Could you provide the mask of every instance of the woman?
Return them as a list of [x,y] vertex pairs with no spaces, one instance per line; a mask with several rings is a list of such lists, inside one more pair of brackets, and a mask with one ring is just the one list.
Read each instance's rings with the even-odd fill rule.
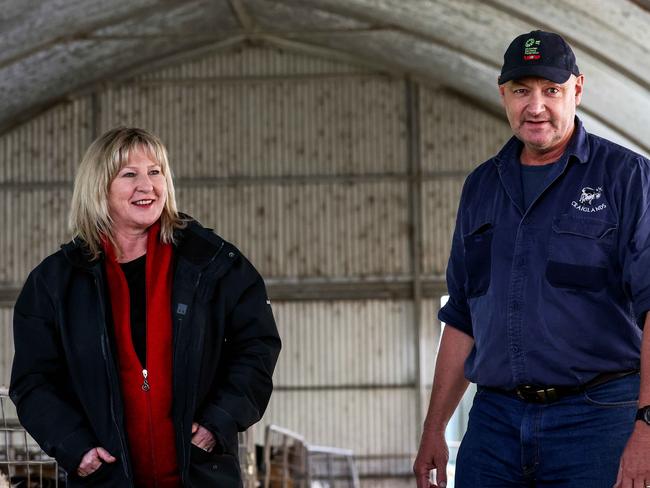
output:
[[280,350],[280,341],[261,276],[236,248],[190,218],[178,213],[166,150],[158,138],[139,128],[116,128],[104,134],[91,144],[81,163],[75,182],[70,217],[73,240],[31,272],[15,305],[14,322],[15,353],[10,390],[22,424],[47,453],[55,458],[68,474],[68,486],[145,487],[231,487],[242,486],[237,457],[237,434],[262,418],[272,390],[271,376]]

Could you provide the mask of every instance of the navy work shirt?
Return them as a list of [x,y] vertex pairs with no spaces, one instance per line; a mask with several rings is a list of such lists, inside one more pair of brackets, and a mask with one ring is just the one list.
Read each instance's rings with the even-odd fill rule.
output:
[[462,192],[447,273],[449,301],[439,312],[440,320],[474,337],[475,344],[465,364],[465,376],[480,385],[510,389],[523,384],[556,385],[580,385],[603,372],[614,372],[638,368],[640,360],[641,330],[646,312],[650,307],[650,161],[627,149],[586,132],[577,116],[574,134],[562,158],[552,165],[539,194],[527,210],[523,204],[520,162],[522,143],[514,136],[495,157],[482,164],[468,176]]

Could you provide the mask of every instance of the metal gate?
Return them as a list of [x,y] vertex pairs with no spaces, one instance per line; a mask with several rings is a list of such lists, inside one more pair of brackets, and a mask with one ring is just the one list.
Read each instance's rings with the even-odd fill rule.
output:
[[273,425],[268,425],[265,434],[264,459],[265,472],[264,481],[264,488],[359,488],[359,478],[352,450],[308,444],[302,436],[289,430]]
[[60,473],[56,461],[45,454],[20,424],[17,418],[14,405],[9,398],[7,389],[0,386],[0,488],[10,487],[31,488],[43,488],[58,487]]

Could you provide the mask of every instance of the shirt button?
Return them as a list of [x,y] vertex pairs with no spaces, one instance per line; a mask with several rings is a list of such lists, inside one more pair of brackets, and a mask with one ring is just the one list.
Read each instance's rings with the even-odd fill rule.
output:
[[229,252],[228,255],[229,258],[233,258],[235,257],[235,253],[233,252]]
[[519,347],[515,345],[511,346],[511,351],[514,353],[518,353],[519,351]]

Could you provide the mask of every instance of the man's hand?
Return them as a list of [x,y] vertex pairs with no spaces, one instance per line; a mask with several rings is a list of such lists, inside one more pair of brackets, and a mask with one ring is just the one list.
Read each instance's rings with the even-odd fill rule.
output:
[[614,488],[628,488],[645,487],[650,485],[650,427],[642,422],[636,422],[633,432],[625,448],[620,461],[618,475]]
[[216,440],[213,434],[209,430],[195,422],[192,425],[192,435],[191,443],[207,452],[211,452],[216,444]]
[[81,477],[85,477],[96,471],[101,467],[103,462],[112,463],[117,459],[102,447],[95,447],[84,454],[80,463],[77,469],[77,475]]
[[[461,331],[451,326],[446,326],[443,332],[437,357],[436,366],[429,405],[424,424],[420,445],[413,468],[416,478],[418,488],[428,488],[432,486],[439,488],[445,488],[447,484],[447,475],[446,471],[449,454],[448,447],[444,437],[444,429],[468,386],[468,382],[464,377],[464,363],[474,344],[473,338]],[[436,468],[436,478],[433,483],[429,483],[429,471]]]
[[[445,488],[447,484],[447,476],[446,472],[449,455],[448,447],[444,437],[444,432],[438,431],[430,431],[425,427],[422,436],[417,456],[414,463],[413,470],[416,476],[417,488],[428,488],[432,486],[441,488]],[[429,478],[429,473],[432,469],[436,469],[436,475],[435,484],[431,485]]]

